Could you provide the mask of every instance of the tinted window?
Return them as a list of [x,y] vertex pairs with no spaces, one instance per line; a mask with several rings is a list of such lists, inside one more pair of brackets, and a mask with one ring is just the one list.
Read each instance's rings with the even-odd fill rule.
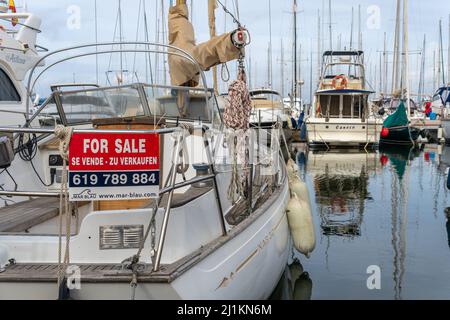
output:
[[0,70],[0,101],[10,101],[19,102],[21,101],[20,96],[17,91],[11,80],[5,72],[1,69]]

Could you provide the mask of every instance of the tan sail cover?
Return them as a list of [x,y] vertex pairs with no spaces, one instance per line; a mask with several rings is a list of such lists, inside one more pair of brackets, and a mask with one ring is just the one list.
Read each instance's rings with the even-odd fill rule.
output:
[[[170,8],[169,15],[169,44],[189,52],[197,61],[203,70],[207,71],[213,66],[233,60],[238,59],[240,55],[240,50],[233,45],[230,32],[213,38],[207,42],[197,45],[195,42],[195,33],[192,25],[189,20],[189,14],[187,5],[181,4]],[[197,86],[199,82],[198,68],[187,60],[187,59],[173,55],[169,55],[169,66],[172,85],[179,86],[185,85],[188,86]],[[177,52],[173,50],[170,52]]]

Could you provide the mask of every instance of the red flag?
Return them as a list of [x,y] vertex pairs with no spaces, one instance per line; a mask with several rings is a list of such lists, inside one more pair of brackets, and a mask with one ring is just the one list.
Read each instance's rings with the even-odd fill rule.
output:
[[[9,0],[9,11],[10,9],[12,13],[16,13],[17,11],[16,12],[16,7],[14,1],[15,0]],[[18,19],[17,18],[13,18],[12,21],[12,25],[15,26],[17,25],[18,21]]]

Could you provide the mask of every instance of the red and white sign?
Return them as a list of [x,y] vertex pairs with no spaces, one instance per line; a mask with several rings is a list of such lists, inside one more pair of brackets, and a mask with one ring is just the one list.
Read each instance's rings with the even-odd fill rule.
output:
[[102,200],[126,200],[152,198],[158,197],[160,176],[159,134],[130,133],[124,134],[99,133],[73,133],[69,149],[69,192],[71,201]]

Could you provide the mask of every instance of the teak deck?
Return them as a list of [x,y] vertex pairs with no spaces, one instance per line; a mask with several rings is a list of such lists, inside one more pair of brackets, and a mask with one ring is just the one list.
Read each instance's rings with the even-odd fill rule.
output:
[[0,232],[24,232],[28,229],[34,226],[49,220],[59,215],[59,199],[41,198],[36,199],[30,200],[4,207],[0,209]]

